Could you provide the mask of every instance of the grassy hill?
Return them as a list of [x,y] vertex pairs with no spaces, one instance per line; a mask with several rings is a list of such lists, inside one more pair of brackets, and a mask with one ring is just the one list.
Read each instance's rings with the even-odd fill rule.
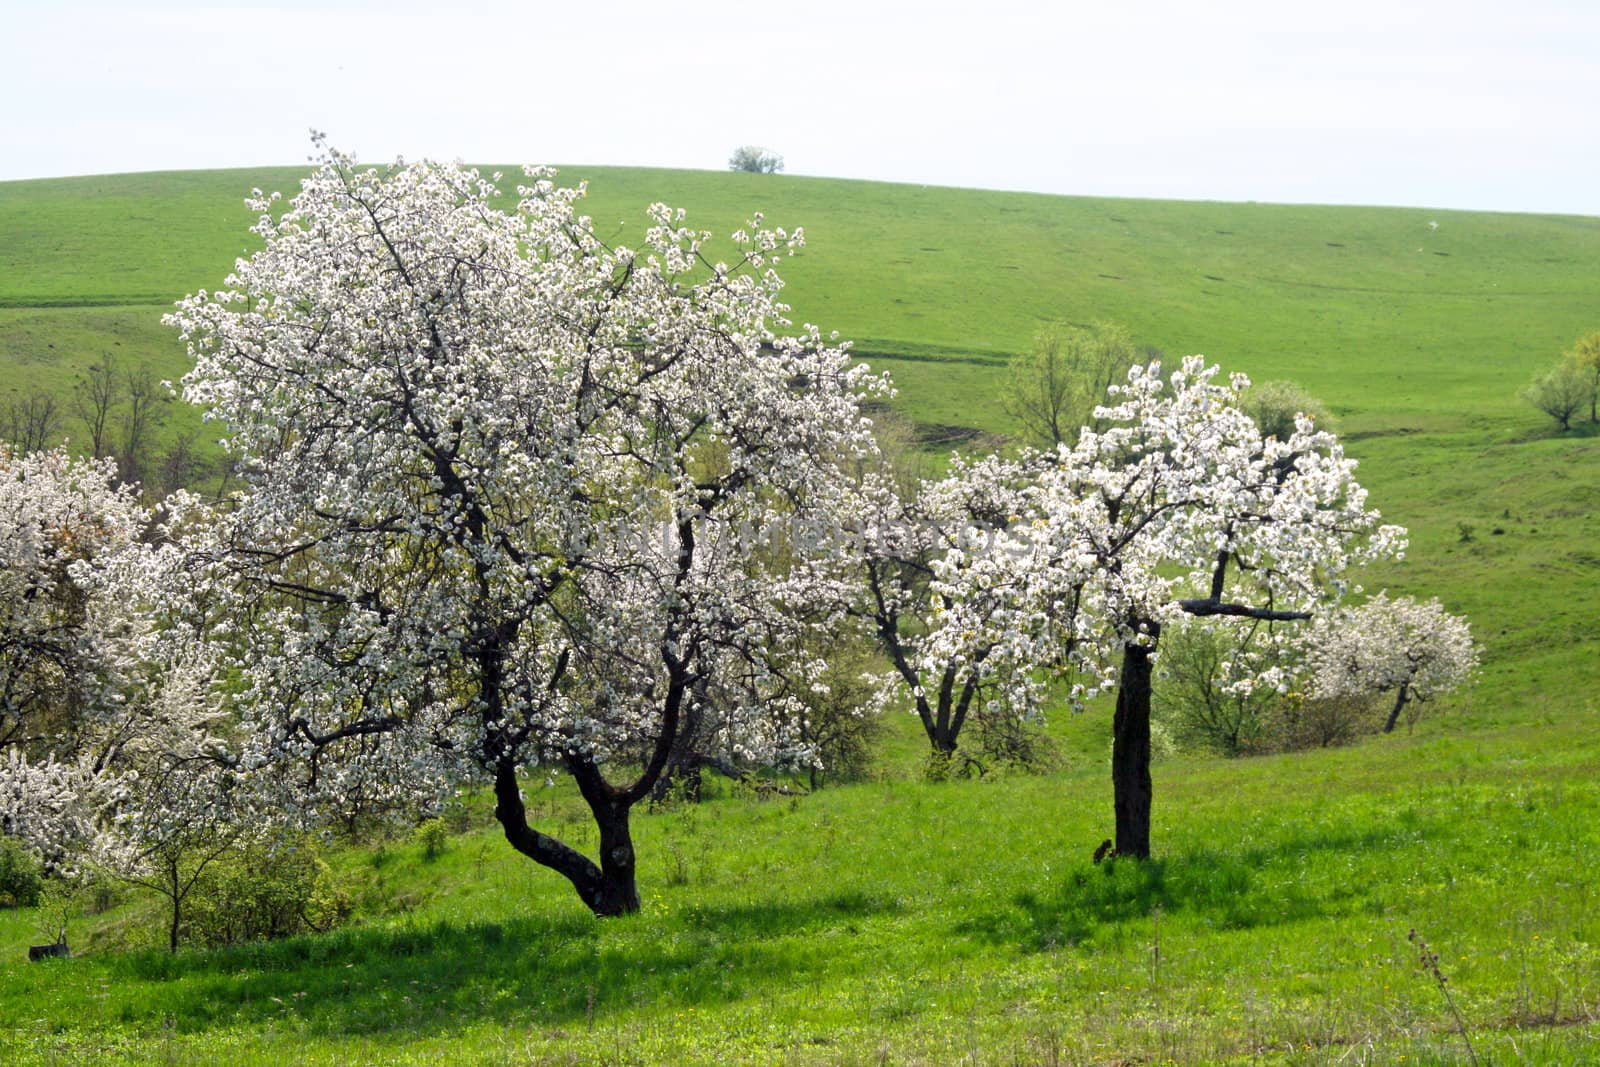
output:
[[[919,784],[893,768],[886,781],[766,804],[734,799],[641,820],[643,917],[594,925],[554,877],[515,857],[487,828],[468,833],[436,864],[354,850],[336,862],[371,894],[362,925],[329,937],[219,953],[99,955],[56,969],[13,965],[31,931],[26,913],[0,913],[0,1050],[30,1057],[439,1059],[655,1062],[686,1059],[797,1062],[1207,1062],[1257,1056],[1279,1062],[1466,1062],[1465,1045],[1404,935],[1414,926],[1435,946],[1477,1044],[1504,1061],[1580,1062],[1600,1031],[1600,929],[1592,871],[1600,823],[1600,436],[1554,434],[1515,390],[1583,330],[1600,326],[1600,219],[1460,212],[1089,199],[736,174],[572,167],[564,178],[588,177],[597,230],[627,242],[652,199],[689,208],[691,223],[726,233],[753,211],[808,232],[808,250],[784,271],[796,317],[841,332],[898,381],[901,409],[926,425],[1009,431],[996,400],[1001,368],[1044,321],[1121,320],[1142,344],[1205,355],[1259,379],[1292,377],[1334,410],[1378,507],[1414,534],[1410,556],[1367,584],[1441,599],[1470,618],[1487,653],[1481,682],[1408,735],[1332,752],[1229,762],[1187,757],[1156,768],[1156,867],[1108,872],[1087,862],[1110,821],[1104,712],[1057,723],[1073,759],[1056,775],[994,783]],[[0,183],[0,392],[62,389],[104,353],[176,378],[184,357],[158,317],[182,293],[216,286],[250,242],[242,198],[252,185],[293,191],[296,170],[154,174]],[[132,904],[85,923],[91,937],[110,937]]]
[[[562,178],[591,182],[587,208],[602,235],[638,239],[644,205],[661,198],[688,209],[695,224],[725,234],[758,209],[781,225],[806,227],[810,247],[786,272],[797,317],[837,330],[897,374],[914,413],[1006,429],[987,397],[993,365],[1028,344],[1041,322],[1112,319],[1126,323],[1139,341],[1174,353],[1203,352],[1258,377],[1294,377],[1347,416],[1349,429],[1461,427],[1475,416],[1520,415],[1514,388],[1596,318],[1592,280],[1600,253],[1600,219],[1392,209],[1091,199],[742,174],[573,167]],[[277,169],[149,174],[0,183],[0,313],[7,330],[0,360],[35,367],[77,359],[96,346],[169,362],[175,350],[153,313],[194,288],[215,288],[251,241],[242,197],[254,186],[293,193],[300,171]],[[957,405],[949,397],[976,387],[981,403]]]

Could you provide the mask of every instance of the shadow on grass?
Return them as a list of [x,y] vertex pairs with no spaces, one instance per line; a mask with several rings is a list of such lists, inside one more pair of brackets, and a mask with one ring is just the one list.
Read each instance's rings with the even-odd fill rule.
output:
[[1347,912],[1360,891],[1358,886],[1309,879],[1302,874],[1307,857],[1320,852],[1372,854],[1398,849],[1416,838],[1376,829],[1368,832],[1293,838],[1236,850],[1197,850],[1158,860],[1112,859],[1099,866],[1083,866],[1070,871],[1060,883],[1043,891],[1025,891],[1014,896],[1011,907],[981,916],[956,928],[958,933],[1042,951],[1060,946],[1120,940],[1129,934],[1124,924],[1149,918],[1159,906],[1163,914],[1222,930],[1243,929],[1288,924]]
[[1576,417],[1569,428],[1564,430],[1554,423],[1543,424],[1512,437],[1508,443],[1515,445],[1543,441],[1573,441],[1600,437],[1600,423],[1589,421],[1585,414]]
[[174,956],[153,951],[103,958],[113,986],[123,987],[107,1007],[114,1020],[135,1026],[170,1025],[180,1032],[198,1032],[224,1025],[258,1026],[278,1022],[320,1034],[439,1035],[473,1023],[493,1022],[521,1028],[583,1026],[613,1009],[633,1008],[659,1001],[677,1009],[728,1002],[751,996],[770,984],[785,984],[826,963],[799,934],[899,909],[892,898],[842,892],[810,901],[687,908],[677,912],[598,921],[582,914],[465,924],[443,922],[409,929],[351,928],[326,935]]

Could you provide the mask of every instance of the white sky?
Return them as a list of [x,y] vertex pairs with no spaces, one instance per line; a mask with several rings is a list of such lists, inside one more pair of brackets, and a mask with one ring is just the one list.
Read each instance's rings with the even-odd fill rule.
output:
[[1273,0],[1070,0],[1052,5],[1008,0],[790,3],[603,0],[572,2],[268,0],[258,3],[0,1],[0,178],[293,163],[307,159],[312,126],[367,161],[427,156],[491,163],[595,163],[719,169],[736,145],[758,143],[785,155],[790,173],[1077,194],[1473,208],[1600,214],[1600,5],[1594,0]]

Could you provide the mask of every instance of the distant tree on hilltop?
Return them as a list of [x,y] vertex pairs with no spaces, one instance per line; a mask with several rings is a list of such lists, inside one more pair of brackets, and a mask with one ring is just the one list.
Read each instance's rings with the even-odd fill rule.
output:
[[781,172],[785,166],[783,157],[762,147],[751,145],[743,145],[734,150],[728,161],[728,169],[735,171],[768,174]]

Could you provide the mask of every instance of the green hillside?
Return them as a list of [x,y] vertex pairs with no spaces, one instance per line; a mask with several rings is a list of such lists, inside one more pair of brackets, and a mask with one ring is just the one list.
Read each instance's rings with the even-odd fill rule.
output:
[[[900,409],[928,427],[1011,431],[996,399],[1004,362],[1046,321],[1116,320],[1167,354],[1199,352],[1257,379],[1293,378],[1331,407],[1378,508],[1413,531],[1409,556],[1367,584],[1432,597],[1470,618],[1486,655],[1477,687],[1439,705],[1415,732],[1336,751],[1233,762],[1187,757],[1156,767],[1156,867],[1107,872],[1087,860],[1111,820],[1105,711],[1057,720],[1069,763],[1049,777],[936,785],[906,780],[916,744],[893,738],[885,781],[764,803],[729,798],[640,820],[644,915],[595,926],[554,877],[513,856],[491,830],[471,830],[435,865],[355,850],[335,860],[364,890],[361,925],[328,937],[217,953],[97,955],[58,969],[14,965],[32,930],[26,913],[0,912],[0,1020],[0,1058],[87,1060],[112,1055],[183,1062],[222,1058],[518,1062],[1345,1062],[1468,1063],[1466,1047],[1404,936],[1414,926],[1437,948],[1478,1047],[1499,1062],[1581,1063],[1600,1034],[1600,915],[1592,866],[1600,836],[1600,438],[1587,426],[1561,436],[1516,390],[1600,318],[1600,219],[1419,210],[1069,198],[775,176],[573,167],[562,178],[591,180],[587,208],[602,236],[637,242],[644,205],[659,199],[689,209],[691,224],[725,234],[758,209],[777,225],[806,227],[808,248],[783,270],[796,319],[839,331],[898,382]],[[0,401],[36,388],[66,394],[84,367],[105,355],[177,378],[184,356],[159,315],[187,291],[216,287],[250,243],[243,197],[253,185],[292,192],[297,170],[140,174],[0,184]],[[134,901],[84,925],[109,941],[138,910]]]
[[[785,271],[795,318],[840,331],[866,358],[894,375],[903,411],[926,424],[1010,431],[996,401],[1000,367],[1047,321],[1121,320],[1139,342],[1175,354],[1200,352],[1260,380],[1288,376],[1307,387],[1333,409],[1384,512],[1413,529],[1416,548],[1392,581],[1408,590],[1437,594],[1471,614],[1490,641],[1490,670],[1502,663],[1500,649],[1557,660],[1585,669],[1594,657],[1571,657],[1566,638],[1588,635],[1585,609],[1600,586],[1592,549],[1596,529],[1596,443],[1549,438],[1545,419],[1516,398],[1518,388],[1581,332],[1600,324],[1600,219],[1395,209],[1089,199],[733,173],[569,167],[562,180],[589,180],[588,209],[602,235],[637,240],[645,206],[657,199],[686,207],[694,224],[726,234],[756,210],[777,224],[805,226],[809,246]],[[301,171],[284,169],[162,173],[0,183],[0,397],[35,388],[67,389],[85,365],[108,354],[175,379],[185,368],[180,346],[159,315],[187,291],[220,286],[234,258],[252,247],[243,199],[253,186],[293,193]],[[198,427],[195,413],[179,409],[179,426]]]
[[[657,199],[686,207],[694,224],[725,234],[758,209],[779,225],[806,227],[810,246],[787,270],[796,316],[836,330],[899,373],[914,411],[947,415],[951,382],[964,394],[988,381],[986,367],[1027,345],[1042,321],[1107,318],[1125,322],[1139,341],[1174,353],[1203,352],[1256,376],[1293,376],[1350,418],[1349,430],[1465,424],[1474,415],[1523,415],[1513,395],[1516,386],[1596,317],[1593,279],[1600,264],[1600,219],[1391,209],[1088,199],[773,176],[637,169],[569,168],[562,180],[589,179],[588,209],[602,235],[637,239],[644,206]],[[276,169],[132,175],[0,183],[0,312],[7,329],[1,359],[35,365],[73,357],[86,346],[121,347],[154,358],[175,348],[150,316],[110,310],[163,306],[195,288],[219,286],[234,258],[248,250],[250,217],[241,202],[252,186],[293,192],[299,171]],[[76,339],[68,352],[48,348],[59,330]],[[1003,429],[992,410],[954,422],[982,421]]]

